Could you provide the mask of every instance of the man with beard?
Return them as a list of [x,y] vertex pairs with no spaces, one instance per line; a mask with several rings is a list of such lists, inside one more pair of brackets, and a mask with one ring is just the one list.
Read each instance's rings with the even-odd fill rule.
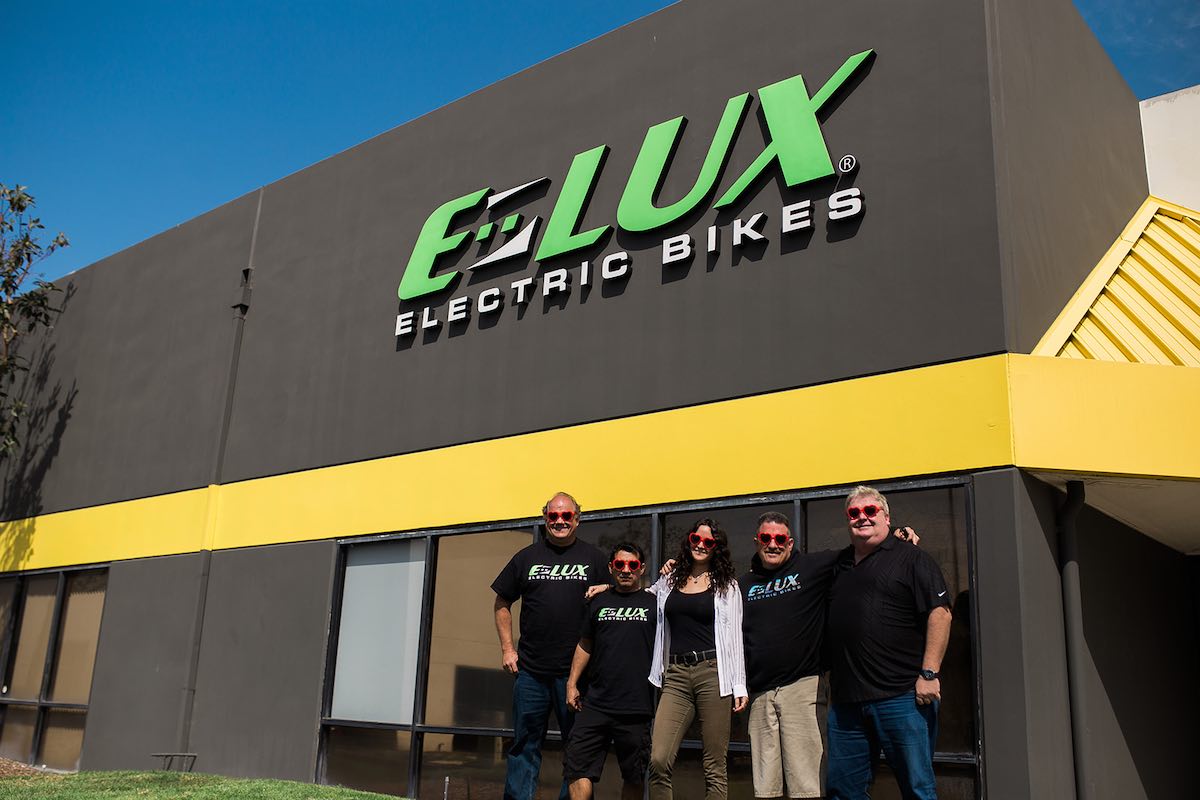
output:
[[[759,517],[751,571],[738,580],[743,594],[743,630],[750,701],[749,727],[755,796],[761,798],[783,797],[799,798],[821,797],[820,769],[823,747],[817,712],[819,674],[823,671],[822,652],[828,598],[840,551],[826,551],[804,554],[795,551],[788,518],[778,512],[768,512]],[[896,537],[918,541],[918,537],[907,527],[896,530]]]
[[[623,778],[622,800],[641,800],[644,789],[644,778],[650,751],[651,725],[655,708],[654,688],[648,679],[652,663],[656,624],[656,597],[640,588],[645,565],[643,550],[634,543],[621,543],[611,551],[609,567],[614,587],[591,601],[575,653],[567,683],[567,702],[577,713],[564,758],[564,778],[569,784],[571,800],[591,800],[594,783],[599,781],[610,742],[613,746]],[[586,694],[581,694],[579,684],[586,670],[589,681]]]
[[[494,617],[501,647],[503,670],[515,676],[513,692],[513,742],[507,757],[504,800],[531,800],[536,791],[542,758],[541,752],[551,712],[555,715],[564,740],[569,736],[575,716],[566,704],[566,680],[586,609],[585,592],[589,585],[607,582],[606,559],[599,549],[575,537],[581,508],[571,495],[562,492],[555,494],[543,508],[546,536],[515,554],[491,585],[496,594]],[[511,604],[522,599],[519,648],[513,645]],[[559,800],[568,800],[568,786],[563,782]]]

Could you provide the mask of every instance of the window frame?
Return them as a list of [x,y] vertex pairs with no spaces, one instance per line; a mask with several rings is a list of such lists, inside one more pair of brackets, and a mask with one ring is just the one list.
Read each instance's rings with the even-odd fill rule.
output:
[[[531,542],[543,533],[541,516],[502,521],[388,533],[338,539],[337,571],[333,588],[319,736],[320,744],[314,778],[317,783],[325,784],[327,737],[330,726],[361,727],[409,732],[408,796],[416,797],[420,784],[424,734],[458,734],[511,738],[514,729],[425,724],[433,611],[440,539],[449,536],[529,529]],[[414,692],[412,725],[366,722],[330,717],[345,573],[346,552],[351,545],[417,538],[424,538],[426,557],[421,605],[421,618]],[[973,717],[972,753],[934,752],[933,765],[973,766],[978,798],[984,785],[982,684],[977,587],[974,473],[957,473],[946,475],[875,482],[871,484],[885,494],[943,488],[963,488],[964,519],[968,588],[972,599],[970,611]],[[579,517],[581,523],[649,516],[651,534],[650,563],[662,563],[666,515],[750,506],[792,503],[793,534],[802,553],[809,552],[807,504],[812,501],[843,497],[855,484],[657,504],[612,510],[586,511]],[[749,742],[729,742],[730,752],[750,752]],[[700,740],[684,739],[681,749],[701,750]],[[562,741],[558,732],[546,735],[549,740]]]
[[55,595],[39,693],[37,699],[16,699],[0,694],[0,734],[4,729],[9,707],[35,708],[35,724],[29,752],[21,763],[35,765],[43,742],[47,714],[54,710],[67,710],[82,711],[86,715],[90,706],[90,689],[88,703],[74,703],[49,700],[49,691],[58,660],[65,614],[67,585],[70,575],[85,572],[102,572],[105,576],[105,594],[107,599],[107,581],[109,564],[103,563],[30,571],[0,575],[0,580],[14,580],[15,591],[7,620],[0,621],[0,662],[3,666],[4,681],[11,679],[15,665],[17,648],[25,604],[26,587],[30,579],[54,575],[56,579]]

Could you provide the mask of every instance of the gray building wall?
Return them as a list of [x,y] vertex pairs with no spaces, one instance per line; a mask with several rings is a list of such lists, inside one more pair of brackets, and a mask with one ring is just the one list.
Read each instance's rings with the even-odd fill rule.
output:
[[1200,131],[1200,84],[1141,101],[1140,109],[1145,145],[1147,173],[1151,193],[1167,201],[1193,209],[1200,209],[1200,150],[1195,143],[1197,131]]
[[205,486],[214,476],[234,334],[232,306],[238,300],[241,272],[248,262],[258,198],[250,194],[58,281],[66,290],[55,299],[65,307],[49,333],[28,344],[36,366],[20,390],[30,405],[21,453],[0,461],[0,516],[10,519]]
[[177,751],[180,740],[180,725],[184,708],[202,567],[201,554],[115,562],[110,566],[80,764],[82,770],[149,769],[161,767],[161,760],[151,758],[150,753]]
[[1148,194],[1138,102],[1071,0],[986,0],[990,97],[995,160],[995,181],[1009,352],[1029,353],[1085,278],[1114,241]]
[[1075,795],[1061,584],[1059,579],[1054,511],[1055,491],[1013,468],[978,474],[974,480],[976,569],[982,692],[982,729],[985,795],[992,798],[1069,798]]
[[1200,644],[1195,561],[1086,506],[1078,519],[1079,568],[1086,654],[1083,661],[1084,683],[1080,688],[1083,731],[1071,731],[1067,666],[1055,512],[1064,495],[1018,470],[1004,469],[975,476],[976,558],[983,699],[982,722],[987,797],[1074,798],[1076,776],[1072,748],[1072,734],[1081,736],[1089,797],[1105,800],[1187,797],[1194,793],[1195,779],[1191,757],[1200,745],[1193,721],[1200,712],[1200,695],[1194,685],[1200,671]]
[[[732,4],[695,1],[677,4],[484,89],[70,276],[67,308],[45,345],[44,366],[26,385],[35,409],[27,453],[4,464],[0,517],[14,518],[239,480],[1031,347],[1146,193],[1137,105],[1068,0],[803,4],[764,0]],[[613,233],[599,245],[539,266],[522,259],[460,278],[454,288],[414,303],[397,303],[396,288],[422,224],[438,204],[484,186],[502,189],[546,175],[551,187],[519,210],[527,217],[549,214],[574,154],[602,144],[611,148],[580,228],[614,223],[617,203],[648,127],[681,114],[689,120],[658,199],[668,204],[691,188],[726,99],[802,73],[813,94],[847,57],[871,48],[876,59],[821,116],[830,156],[856,155],[855,173],[789,189],[776,177],[761,180],[738,207],[715,213],[710,200],[678,223],[650,234]],[[570,295],[504,309],[498,316],[398,340],[393,334],[396,312],[433,306],[443,319],[450,296],[469,295],[562,265],[574,270]],[[700,242],[713,222],[722,228],[720,254],[663,268],[661,238],[689,231]],[[229,425],[224,428],[226,387],[236,349],[232,311],[246,265],[255,270]],[[716,189],[723,192],[765,147],[756,101]],[[579,264],[624,249],[634,262],[627,281],[582,289]],[[851,224],[828,222],[825,197],[852,184],[865,194],[866,213]],[[766,213],[767,244],[730,253],[730,225],[761,210]],[[804,199],[815,202],[812,235],[778,233],[780,205]],[[462,269],[479,254],[474,246],[449,264]],[[548,391],[546,376],[558,371],[570,378]],[[871,325],[846,308],[866,304]]]
[[1195,753],[1200,750],[1200,735],[1194,721],[1200,717],[1200,691],[1195,683],[1200,673],[1200,640],[1195,603],[1194,561],[1087,506],[1078,520],[1080,577],[1084,632],[1087,644],[1083,697],[1091,795],[1099,800],[1130,800],[1190,797],[1196,793]]
[[195,770],[226,775],[312,781],[315,774],[326,654],[337,547],[332,541],[213,552],[189,740],[189,750],[198,754]]

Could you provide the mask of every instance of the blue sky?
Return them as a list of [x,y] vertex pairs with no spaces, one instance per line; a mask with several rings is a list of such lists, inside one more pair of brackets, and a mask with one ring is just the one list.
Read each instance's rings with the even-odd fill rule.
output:
[[[4,23],[5,90],[0,96],[0,182],[30,186],[49,232],[66,231],[73,245],[44,262],[43,273],[53,280],[529,66],[670,4],[667,0],[609,0],[599,3],[529,0],[506,4],[473,0],[386,2],[382,0],[263,2],[256,0],[120,0],[110,3],[57,0],[0,0],[0,17]],[[1075,0],[1139,99],[1200,83],[1200,0]]]

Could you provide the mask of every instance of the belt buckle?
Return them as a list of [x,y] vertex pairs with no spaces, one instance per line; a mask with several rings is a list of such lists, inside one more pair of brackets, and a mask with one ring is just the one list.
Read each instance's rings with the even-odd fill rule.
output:
[[699,651],[694,651],[694,650],[684,655],[687,660],[685,663],[691,666],[698,665],[701,661],[701,655]]

